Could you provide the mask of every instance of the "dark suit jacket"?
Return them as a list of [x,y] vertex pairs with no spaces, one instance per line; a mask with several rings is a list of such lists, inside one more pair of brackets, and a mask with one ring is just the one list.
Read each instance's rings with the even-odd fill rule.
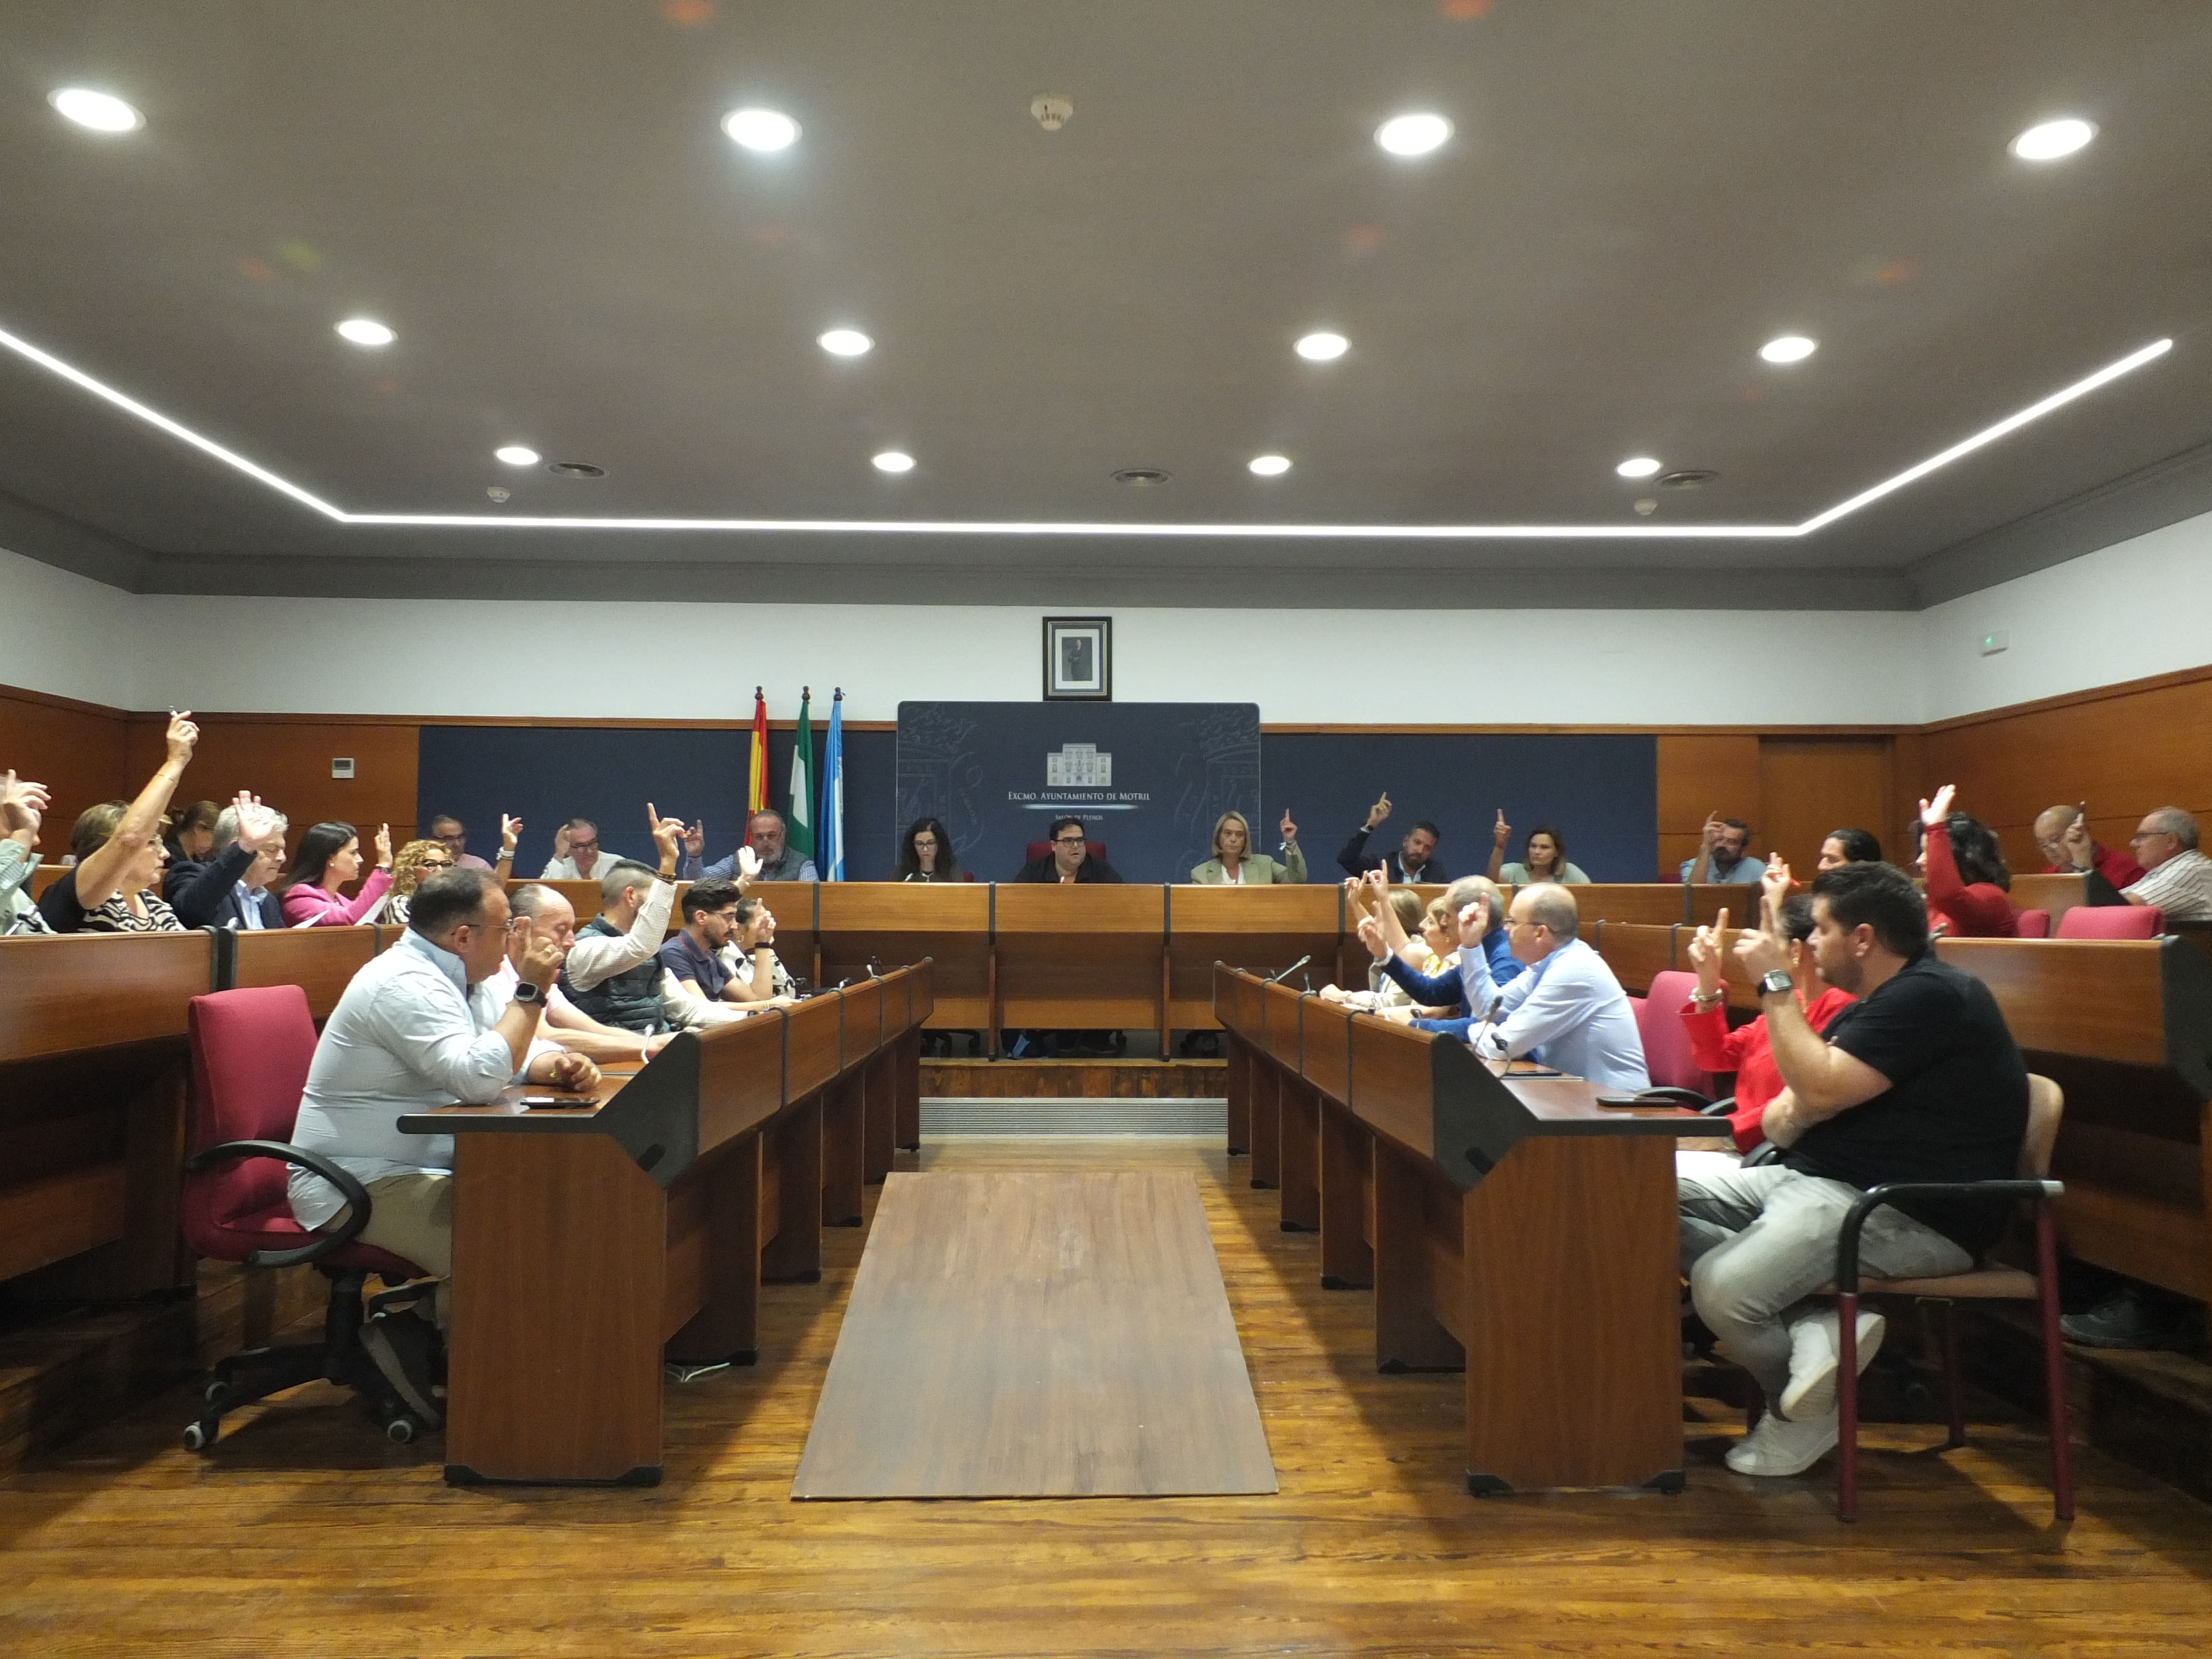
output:
[[[204,863],[187,860],[168,866],[162,895],[186,928],[237,925],[239,921],[236,884],[254,860],[253,848],[235,842],[214,859]],[[264,892],[260,896],[266,926],[283,927],[281,906],[274,895]]]
[[[1054,854],[1048,853],[1026,865],[1014,878],[1015,882],[1045,884],[1056,884],[1060,881]],[[1107,862],[1087,854],[1074,878],[1077,884],[1122,884],[1123,878]]]
[[1367,854],[1366,848],[1371,832],[1364,826],[1355,831],[1337,855],[1339,866],[1355,878],[1379,866],[1389,872],[1392,880],[1430,884],[1446,884],[1450,878],[1433,858],[1418,872],[1408,875],[1401,870],[1396,850],[1381,857]]

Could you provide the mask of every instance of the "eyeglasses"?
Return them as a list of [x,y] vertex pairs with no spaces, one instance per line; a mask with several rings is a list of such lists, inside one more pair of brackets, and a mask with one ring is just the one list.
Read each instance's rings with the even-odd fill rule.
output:
[[1057,846],[1066,848],[1084,848],[1087,846],[1087,838],[1080,837],[1056,837],[1054,843]]
[[577,841],[572,839],[568,845],[571,854],[597,852],[599,845],[595,839],[588,841]]
[[424,871],[450,869],[455,866],[451,860],[423,860],[417,867]]
[[2130,844],[2133,846],[2147,840],[2154,839],[2175,833],[2171,831],[2140,831],[2130,837]]

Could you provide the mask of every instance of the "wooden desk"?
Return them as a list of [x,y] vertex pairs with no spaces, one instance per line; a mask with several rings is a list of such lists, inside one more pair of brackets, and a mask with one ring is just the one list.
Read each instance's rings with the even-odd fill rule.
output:
[[1224,968],[1217,972],[1216,1012],[1230,1034],[1232,1124],[1244,1123],[1254,1150],[1255,1185],[1271,1115],[1285,1224],[1319,1226],[1323,1285],[1375,1286],[1377,1364],[1382,1370],[1466,1369],[1469,1491],[1477,1492],[1682,1486],[1676,1211],[1673,1156],[1678,1137],[1725,1134],[1726,1123],[1686,1114],[1619,1112],[1595,1105],[1595,1089],[1577,1079],[1498,1079],[1462,1044],[1370,1018]]
[[33,1298],[127,1297],[179,1287],[191,1282],[177,1222],[189,1085],[185,1017],[190,999],[215,988],[215,939],[206,931],[183,933],[0,939],[0,1280],[37,1273],[15,1289]]
[[[931,1024],[940,1028],[981,1030],[991,1025],[994,975],[993,902],[997,889],[986,884],[836,884],[820,885],[818,978],[823,984],[863,976],[872,963],[879,973],[887,963],[932,959],[936,1007]],[[779,909],[779,946],[783,939]]]
[[2051,1170],[2067,1187],[2056,1208],[2065,1247],[2079,1257],[2199,1299],[2212,1299],[2212,958],[2181,939],[2138,941],[1943,939],[1938,955],[1988,983],[2033,1070],[2052,1077],[2065,1092],[2066,1108]]
[[1306,957],[1311,959],[1306,969],[1291,976],[1292,983],[1327,984],[1335,976],[1338,944],[1344,934],[1340,888],[1306,884],[1246,887],[1178,885],[1166,889],[1167,976],[1167,1025],[1170,1030],[1209,1029],[1212,1024],[1213,966],[1224,961],[1267,976],[1281,971]]
[[1167,935],[1167,888],[1146,885],[1004,884],[994,889],[998,1006],[992,1029],[1036,1027],[1100,1029],[1159,1028],[1165,1007],[1163,957]]
[[582,1109],[526,1111],[514,1105],[445,1109],[403,1116],[404,1131],[455,1136],[455,1208],[447,1479],[456,1484],[501,1481],[641,1485],[659,1480],[662,1457],[662,1361],[749,1363],[756,1355],[758,1286],[763,1279],[818,1279],[824,1206],[858,1209],[858,1190],[837,1184],[865,1173],[871,1079],[888,1126],[901,1091],[891,1073],[915,1071],[918,1028],[932,1006],[927,962],[871,985],[677,1038],[633,1076],[610,1079]]

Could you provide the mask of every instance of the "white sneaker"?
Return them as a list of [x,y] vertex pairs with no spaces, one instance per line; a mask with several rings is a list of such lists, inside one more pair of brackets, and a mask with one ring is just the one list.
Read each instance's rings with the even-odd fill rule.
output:
[[[1778,1401],[1781,1414],[1794,1421],[1817,1418],[1835,1413],[1840,1358],[1839,1315],[1832,1304],[1796,1322],[1791,1328],[1793,1347],[1790,1382]],[[1863,1376],[1886,1335],[1886,1320],[1880,1313],[1861,1310],[1856,1320],[1856,1370]]]
[[1834,1413],[1805,1420],[1790,1420],[1770,1410],[1754,1428],[1724,1455],[1728,1468],[1741,1474],[1765,1477],[1793,1476],[1803,1473],[1838,1443],[1838,1421]]

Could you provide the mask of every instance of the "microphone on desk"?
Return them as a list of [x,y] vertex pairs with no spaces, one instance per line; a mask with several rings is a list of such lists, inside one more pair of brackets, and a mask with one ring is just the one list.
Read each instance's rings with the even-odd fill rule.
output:
[[1504,993],[1499,991],[1493,996],[1493,1000],[1470,1036],[1468,1043],[1479,1060],[1482,1058],[1480,1048],[1480,1042],[1484,1028],[1494,1029],[1497,1018],[1502,1006]]
[[1312,959],[1310,952],[1268,979],[1268,983],[1281,983],[1287,980],[1290,975],[1308,964]]

